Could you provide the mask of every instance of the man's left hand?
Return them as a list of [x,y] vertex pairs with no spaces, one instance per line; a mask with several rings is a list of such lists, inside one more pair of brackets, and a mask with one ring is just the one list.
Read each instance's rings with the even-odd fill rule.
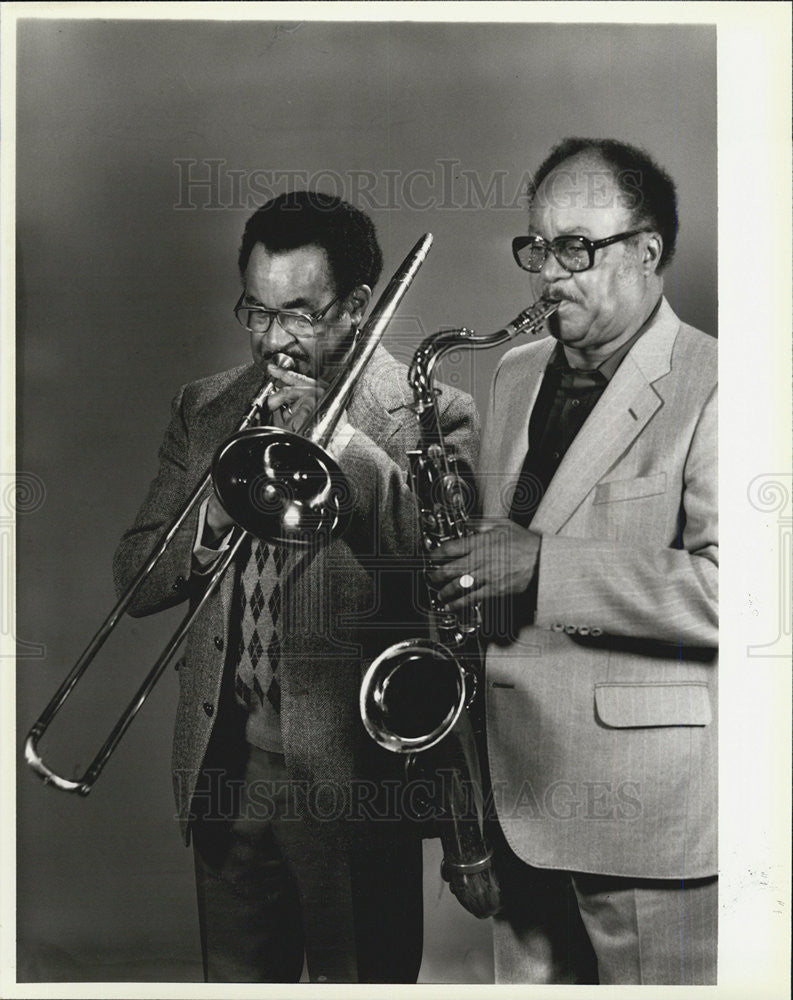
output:
[[[450,611],[457,612],[477,603],[509,597],[524,592],[531,582],[537,570],[540,546],[540,536],[507,520],[482,520],[473,525],[474,533],[465,538],[448,541],[428,554],[432,569],[429,578],[441,601]],[[461,586],[460,580],[471,584],[467,587]]]

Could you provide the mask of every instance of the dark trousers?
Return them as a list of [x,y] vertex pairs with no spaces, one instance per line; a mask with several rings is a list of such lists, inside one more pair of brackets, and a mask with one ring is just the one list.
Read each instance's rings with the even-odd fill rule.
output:
[[421,962],[423,931],[421,843],[418,838],[341,847],[335,839],[310,828],[297,816],[282,756],[247,746],[237,768],[211,768],[211,803],[191,824],[205,977],[208,982],[299,982],[305,957],[311,982],[416,983]]

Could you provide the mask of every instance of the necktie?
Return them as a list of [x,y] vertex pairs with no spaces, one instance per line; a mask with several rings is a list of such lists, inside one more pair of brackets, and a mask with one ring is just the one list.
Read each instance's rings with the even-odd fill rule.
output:
[[588,371],[571,369],[561,357],[553,358],[547,369],[530,419],[528,448],[514,493],[509,518],[524,527],[528,527],[550,483],[567,451],[608,384],[605,376],[598,370]]
[[281,692],[278,676],[281,644],[278,629],[281,610],[281,586],[280,577],[285,559],[285,549],[253,539],[250,548],[250,553],[241,573],[238,591],[240,625],[235,682],[235,690],[238,698],[248,709],[280,712]]

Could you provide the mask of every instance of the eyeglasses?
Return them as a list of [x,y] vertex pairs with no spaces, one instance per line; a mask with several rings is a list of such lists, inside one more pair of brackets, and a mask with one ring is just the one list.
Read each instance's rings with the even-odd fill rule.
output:
[[567,235],[558,237],[549,242],[538,236],[523,236],[514,238],[512,242],[512,251],[516,262],[520,268],[533,273],[540,273],[550,252],[566,271],[578,273],[593,267],[595,251],[649,230],[640,229],[614,235],[610,237],[594,241],[580,235]]
[[284,331],[294,336],[311,336],[315,334],[315,327],[326,315],[335,303],[341,300],[343,296],[338,295],[322,309],[312,313],[288,310],[276,310],[258,306],[249,305],[244,302],[246,293],[243,292],[233,310],[238,322],[248,331],[263,334],[269,332],[275,319]]

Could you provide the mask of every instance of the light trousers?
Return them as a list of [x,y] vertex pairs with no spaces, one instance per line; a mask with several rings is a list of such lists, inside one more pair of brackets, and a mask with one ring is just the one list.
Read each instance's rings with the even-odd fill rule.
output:
[[494,919],[495,983],[567,983],[700,985],[716,983],[718,898],[716,877],[682,881],[639,879],[532,868],[516,857],[501,837],[497,837],[497,867],[505,899],[504,914]]

